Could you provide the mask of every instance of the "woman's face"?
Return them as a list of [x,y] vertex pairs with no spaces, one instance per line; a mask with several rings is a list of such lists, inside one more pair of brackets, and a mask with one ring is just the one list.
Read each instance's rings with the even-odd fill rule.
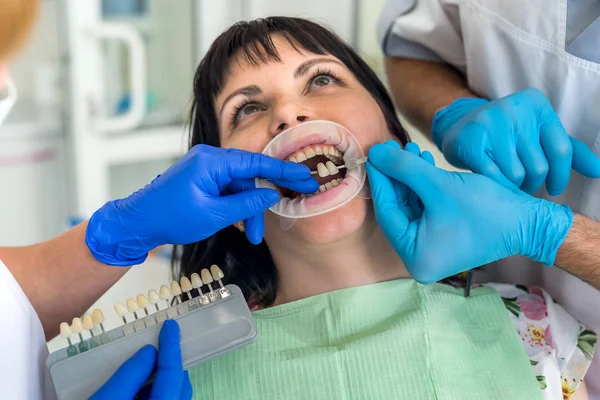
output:
[[[273,40],[282,62],[272,61],[255,66],[240,58],[232,62],[222,91],[214,103],[219,125],[221,144],[223,148],[235,148],[260,153],[272,139],[285,130],[303,122],[315,120],[329,120],[342,125],[355,135],[366,154],[371,146],[392,138],[380,108],[368,91],[363,87],[346,66],[333,56],[312,54],[306,51],[297,52],[282,35],[274,35]],[[325,244],[335,242],[357,231],[368,217],[373,218],[369,201],[358,197],[344,206],[326,214],[297,220],[292,229],[283,233],[277,216],[269,212],[265,214],[265,240],[269,243],[291,235],[294,240],[317,244]]]

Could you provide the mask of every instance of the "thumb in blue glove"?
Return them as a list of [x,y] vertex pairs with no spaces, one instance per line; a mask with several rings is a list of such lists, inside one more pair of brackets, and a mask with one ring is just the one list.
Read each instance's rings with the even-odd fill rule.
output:
[[529,194],[536,193],[545,182],[547,192],[551,195],[560,195],[569,183],[571,168],[587,177],[596,178],[600,177],[600,159],[583,142],[568,135],[549,101],[539,90],[530,88],[493,101],[476,98],[463,98],[455,100],[451,105],[437,112],[432,125],[432,136],[437,146],[451,164],[489,177],[507,188],[515,191],[519,188]]
[[157,352],[154,346],[148,345],[143,347],[120,367],[110,379],[89,399],[94,400],[132,400],[139,394],[144,398],[142,387],[150,377],[156,365],[156,374],[150,392],[150,399],[158,400],[177,399],[186,400],[192,398],[192,388],[187,371],[183,371],[180,344],[180,333],[178,324],[173,320],[165,320],[159,336],[158,360],[157,364]]
[[[534,198],[522,192],[515,193],[501,186],[485,176],[469,173],[454,173],[437,168],[418,156],[416,151],[407,151],[384,143],[371,147],[367,168],[374,201],[376,218],[385,236],[403,261],[407,269],[414,279],[422,283],[432,283],[464,271],[510,256],[519,254],[552,266],[557,251],[571,226],[573,216],[569,208],[540,199]],[[423,203],[422,213],[408,212],[405,205],[408,201],[406,197],[412,190]],[[398,184],[404,184],[409,190],[397,190]]]
[[263,213],[281,199],[276,190],[262,188],[258,189],[254,186],[254,178],[270,179],[275,185],[302,193],[313,193],[318,190],[318,182],[311,177],[309,168],[301,164],[286,162],[260,154],[231,149],[225,149],[202,145],[193,148],[179,161],[148,185],[125,199],[108,202],[91,217],[86,232],[86,244],[95,258],[107,264],[126,266],[138,264],[144,261],[149,251],[163,244],[188,244],[205,239],[222,229],[244,219],[248,239],[255,244],[260,243],[264,232],[264,222]]

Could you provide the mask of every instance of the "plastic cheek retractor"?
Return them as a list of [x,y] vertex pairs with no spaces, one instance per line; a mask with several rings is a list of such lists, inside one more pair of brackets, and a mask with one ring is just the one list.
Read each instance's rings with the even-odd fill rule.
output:
[[[285,159],[299,150],[307,148],[314,148],[314,145],[332,145],[342,152],[344,163],[364,157],[364,153],[356,137],[344,127],[336,123],[329,121],[320,120],[303,123],[288,129],[276,136],[264,149],[263,154],[276,158]],[[343,180],[333,187],[309,197],[297,197],[293,199],[284,197],[276,204],[269,209],[280,217],[281,225],[283,230],[290,229],[296,219],[312,217],[332,211],[343,206],[356,197],[360,195],[366,180],[366,169],[363,163],[355,168],[347,169]],[[276,189],[276,187],[268,181],[256,179],[256,187]]]

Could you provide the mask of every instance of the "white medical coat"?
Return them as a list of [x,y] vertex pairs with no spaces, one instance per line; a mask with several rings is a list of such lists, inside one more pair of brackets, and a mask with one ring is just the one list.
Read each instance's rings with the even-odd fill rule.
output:
[[46,370],[45,364],[48,353],[45,337],[41,323],[35,311],[16,280],[4,264],[0,260],[0,318],[2,326],[0,332],[0,399],[25,400],[51,399],[55,398]]

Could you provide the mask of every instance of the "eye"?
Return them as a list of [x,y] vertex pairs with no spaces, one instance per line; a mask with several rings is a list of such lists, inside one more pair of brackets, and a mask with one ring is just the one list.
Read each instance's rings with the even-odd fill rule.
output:
[[266,110],[266,107],[258,103],[252,102],[248,102],[250,103],[245,103],[241,105],[234,110],[233,117],[233,125],[235,125],[243,118],[253,114],[259,112]]
[[313,78],[310,85],[311,88],[318,88],[326,86],[331,84],[336,83],[336,79],[329,75],[325,74],[321,74]]

